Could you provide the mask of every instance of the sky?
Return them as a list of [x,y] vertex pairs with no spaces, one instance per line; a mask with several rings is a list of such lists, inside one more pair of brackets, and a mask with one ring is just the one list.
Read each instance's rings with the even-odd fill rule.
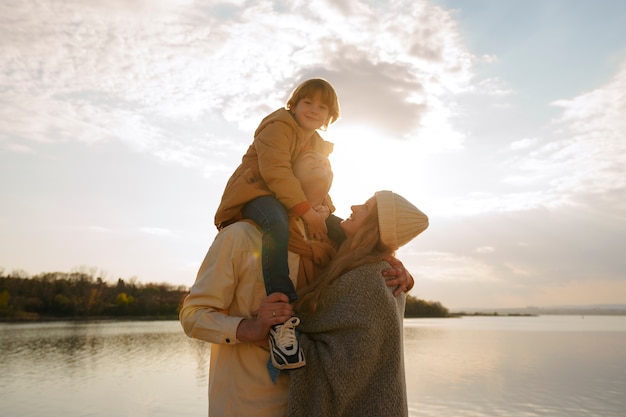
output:
[[0,271],[28,277],[45,272],[87,272],[111,282],[122,280],[190,286],[216,231],[212,221],[224,187],[248,146],[262,117],[283,106],[294,87],[308,78],[321,77],[331,82],[339,95],[342,116],[321,135],[336,144],[330,159],[336,176],[330,192],[340,217],[348,217],[351,204],[361,204],[377,190],[388,189],[405,196],[430,217],[430,228],[397,253],[417,281],[411,295],[455,309],[626,303],[626,25],[626,2],[615,0],[490,1],[486,0],[314,0],[308,1],[194,0],[1,0],[0,13]]

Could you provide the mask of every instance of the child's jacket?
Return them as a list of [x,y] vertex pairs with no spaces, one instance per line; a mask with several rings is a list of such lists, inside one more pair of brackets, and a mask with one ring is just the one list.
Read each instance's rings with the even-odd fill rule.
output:
[[[309,143],[305,143],[303,131],[287,109],[281,108],[264,118],[255,133],[254,140],[243,157],[242,162],[228,181],[215,217],[215,225],[219,228],[235,220],[241,219],[241,210],[247,202],[264,195],[274,195],[286,208],[290,216],[299,217],[308,211],[311,206],[306,197],[298,180],[293,173],[291,165],[304,150],[315,150],[327,156],[332,152],[334,145],[315,132]],[[329,206],[332,213],[335,209],[328,196],[325,204]]]

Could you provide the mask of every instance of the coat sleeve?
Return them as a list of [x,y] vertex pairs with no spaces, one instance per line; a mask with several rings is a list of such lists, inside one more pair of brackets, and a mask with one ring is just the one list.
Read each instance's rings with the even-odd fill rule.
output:
[[244,223],[237,223],[220,232],[209,249],[200,268],[195,282],[191,288],[189,295],[185,298],[179,317],[182,326],[187,336],[218,344],[231,344],[238,343],[236,336],[237,328],[244,316],[229,315],[229,309],[235,296],[235,292],[240,283],[238,278],[253,273],[249,268],[250,262],[243,262],[239,253],[238,248],[249,246],[250,235],[246,233],[244,228],[254,226]]
[[293,173],[292,162],[299,152],[296,148],[298,144],[296,127],[282,121],[274,121],[266,125],[262,130],[258,131],[253,143],[258,156],[260,174],[268,188],[285,207],[289,211],[297,206],[308,202],[300,183]]

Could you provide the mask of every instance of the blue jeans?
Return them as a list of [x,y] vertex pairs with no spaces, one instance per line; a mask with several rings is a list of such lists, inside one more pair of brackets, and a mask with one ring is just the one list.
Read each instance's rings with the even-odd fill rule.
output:
[[243,217],[253,221],[262,229],[262,268],[264,281],[267,295],[276,292],[287,294],[291,303],[298,299],[294,285],[289,276],[288,257],[289,223],[288,213],[282,204],[273,196],[261,196],[247,203],[242,210]]

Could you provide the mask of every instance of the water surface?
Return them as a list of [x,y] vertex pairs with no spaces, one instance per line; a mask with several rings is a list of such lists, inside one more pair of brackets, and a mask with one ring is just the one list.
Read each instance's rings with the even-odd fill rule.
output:
[[[542,416],[567,417],[624,417],[626,409],[626,317],[596,316],[543,316],[539,317],[467,317],[460,319],[405,319],[405,361],[410,412],[412,416],[433,416],[484,417],[503,416],[526,417]],[[14,324],[0,324],[0,415],[10,417],[31,417],[206,416],[207,410],[208,344],[187,338],[176,321],[154,322],[73,322]]]

